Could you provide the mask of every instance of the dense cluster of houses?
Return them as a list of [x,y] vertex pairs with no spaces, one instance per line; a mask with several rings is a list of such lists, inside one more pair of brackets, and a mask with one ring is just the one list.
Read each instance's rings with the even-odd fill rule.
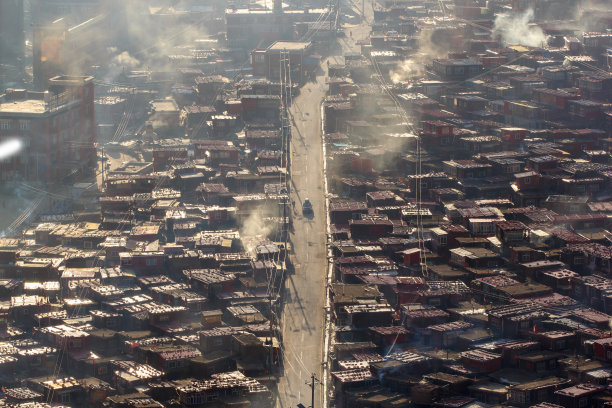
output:
[[[103,195],[85,193],[75,200],[75,212],[68,214],[42,215],[41,220],[14,237],[0,239],[0,375],[7,403],[32,401],[82,406],[202,406],[217,400],[238,406],[270,406],[280,361],[279,322],[272,317],[280,287],[291,262],[284,263],[287,246],[285,239],[288,223],[280,204],[288,205],[287,193],[279,177],[285,171],[278,155],[259,141],[281,144],[278,122],[250,126],[240,146],[227,138],[189,142],[194,155],[186,154],[188,147],[155,150],[153,164],[146,173],[108,172]],[[267,228],[252,226],[249,236],[240,233],[251,219]],[[89,201],[99,202],[99,211],[88,210]]]
[[[76,184],[68,200],[70,211],[42,214],[34,223],[0,240],[0,406],[95,406],[122,407],[203,406],[272,407],[273,391],[282,372],[278,301],[283,280],[292,270],[287,239],[290,224],[286,156],[287,136],[281,125],[281,84],[262,78],[235,82],[200,68],[178,68],[168,77],[185,87],[113,88],[95,101],[102,119],[119,126],[106,140],[122,142],[109,144],[106,152],[140,154],[143,159],[104,169],[102,189],[86,183]],[[124,139],[122,133],[131,122],[145,123],[142,134]],[[302,42],[293,47],[302,56],[311,43]],[[294,43],[272,42],[282,51]],[[296,78],[290,92],[297,92],[301,81]]]
[[[547,408],[608,406],[612,400],[609,386],[612,375],[612,281],[611,274],[612,156],[612,76],[609,71],[612,41],[610,9],[583,10],[590,32],[583,32],[576,20],[546,21],[548,2],[501,3],[456,1],[450,3],[390,1],[375,9],[370,38],[361,44],[361,52],[345,56],[343,63],[329,65],[329,93],[324,105],[330,200],[328,205],[334,281],[329,289],[334,323],[331,369],[333,402],[339,407],[403,407],[407,406],[470,407],[510,406]],[[490,28],[502,12],[514,18],[527,9],[535,9],[536,23],[524,27],[523,35],[537,28],[547,40],[537,46],[514,45]],[[427,52],[431,60],[420,60],[420,53]]]
[[[238,406],[270,406],[280,358],[279,322],[271,315],[287,266],[285,237],[287,225],[279,205],[287,194],[279,184],[280,163],[266,165],[269,176],[259,174],[256,157],[252,165],[247,165],[245,146],[237,148],[228,139],[195,144],[196,157],[173,155],[170,160],[155,164],[157,171],[140,175],[109,174],[98,212],[82,210],[70,214],[45,216],[19,236],[0,239],[0,375],[6,403],[44,402],[79,406],[200,406],[217,401]],[[254,228],[251,236],[241,235],[241,229],[252,216],[268,224],[268,230]],[[268,133],[273,141],[280,135],[272,125],[254,131]],[[88,201],[86,194],[75,202]]]

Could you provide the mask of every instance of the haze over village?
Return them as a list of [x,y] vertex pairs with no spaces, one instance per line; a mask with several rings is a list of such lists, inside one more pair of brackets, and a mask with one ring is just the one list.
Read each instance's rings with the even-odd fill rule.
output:
[[128,0],[0,0],[0,408],[424,408],[612,408],[612,4],[606,0]]

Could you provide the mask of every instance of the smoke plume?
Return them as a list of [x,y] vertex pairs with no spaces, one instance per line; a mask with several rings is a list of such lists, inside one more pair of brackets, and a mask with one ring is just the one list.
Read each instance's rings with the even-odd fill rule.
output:
[[534,20],[534,12],[531,8],[521,14],[515,15],[498,14],[495,18],[493,32],[501,37],[504,42],[511,45],[520,45],[536,47],[541,46],[546,42],[546,36],[540,27],[536,25],[528,24]]
[[132,69],[137,67],[140,65],[140,61],[130,55],[127,51],[123,51],[123,52],[113,57],[112,62],[113,65],[127,68]]
[[250,216],[243,221],[240,229],[240,233],[243,238],[243,243],[247,252],[253,252],[256,246],[266,239],[270,234],[272,230],[270,226],[264,223],[261,212],[253,212]]
[[390,72],[390,78],[393,83],[399,83],[397,82],[407,81],[416,77],[422,76],[425,70],[422,61],[414,58],[410,58],[401,62],[400,62],[396,68]]
[[438,58],[446,58],[453,49],[446,39],[436,34],[436,28],[423,30],[419,33],[418,48],[410,58],[399,63],[396,68],[390,71],[389,75],[393,83],[412,80],[416,79],[423,76],[425,72],[425,66],[431,62],[431,60]]
[[[109,64],[107,72],[105,76],[105,81],[109,82],[113,81],[123,72],[127,72],[136,68],[140,66],[140,61],[130,55],[128,51],[123,51],[112,58]],[[112,49],[116,47],[108,47]]]

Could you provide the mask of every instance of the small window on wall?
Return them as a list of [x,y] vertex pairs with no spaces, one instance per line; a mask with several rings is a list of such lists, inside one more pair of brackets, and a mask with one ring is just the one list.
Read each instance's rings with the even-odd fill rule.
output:
[[30,122],[26,120],[21,120],[20,123],[20,130],[29,130],[30,126]]
[[0,120],[0,130],[10,130],[11,128],[11,121],[6,120],[2,120],[1,122]]

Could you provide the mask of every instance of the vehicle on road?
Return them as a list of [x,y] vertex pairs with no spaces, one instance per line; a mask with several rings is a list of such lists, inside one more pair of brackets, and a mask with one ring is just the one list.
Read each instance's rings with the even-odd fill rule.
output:
[[304,215],[308,214],[312,214],[313,212],[312,204],[308,198],[306,198],[303,203],[302,206],[302,211]]

